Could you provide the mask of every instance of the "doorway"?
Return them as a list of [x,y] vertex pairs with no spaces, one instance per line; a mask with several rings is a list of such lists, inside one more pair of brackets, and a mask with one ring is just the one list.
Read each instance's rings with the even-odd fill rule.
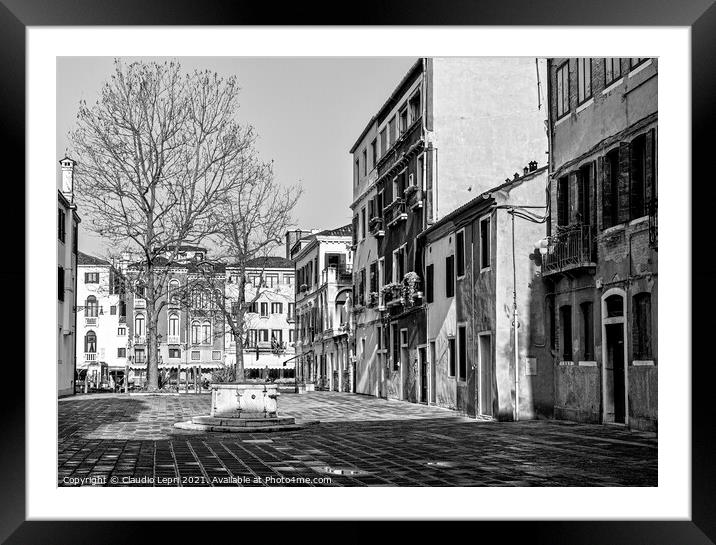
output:
[[605,324],[607,353],[606,370],[608,375],[607,380],[613,386],[607,389],[607,393],[611,393],[611,405],[613,409],[613,422],[618,423],[625,423],[625,380],[624,357],[624,349],[623,324]]
[[603,393],[602,398],[603,410],[602,419],[603,423],[629,424],[628,392],[629,388],[626,346],[626,332],[625,291],[618,288],[612,288],[602,295],[602,350],[603,358],[602,389]]
[[494,397],[493,392],[494,368],[492,353],[491,333],[478,334],[479,366],[479,408],[482,415],[494,416],[493,401]]
[[421,346],[418,351],[419,356],[420,374],[420,397],[419,401],[422,403],[427,404],[428,400],[428,366],[426,348],[427,347]]

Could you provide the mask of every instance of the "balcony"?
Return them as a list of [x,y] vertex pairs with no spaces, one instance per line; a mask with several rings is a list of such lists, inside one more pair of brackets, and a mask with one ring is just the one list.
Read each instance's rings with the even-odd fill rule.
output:
[[594,228],[590,225],[575,225],[566,227],[563,231],[550,237],[548,251],[542,258],[542,272],[543,276],[584,268],[596,268],[596,261],[594,237]]
[[146,336],[144,335],[135,335],[134,338],[134,343],[137,344],[146,344]]
[[407,202],[407,205],[412,211],[423,207],[423,197],[424,195],[423,190],[414,185],[412,185],[405,189],[405,193]]
[[388,309],[398,309],[409,308],[415,306],[423,296],[422,287],[422,282],[416,273],[410,272],[405,275],[402,281],[392,283],[385,285],[382,289],[383,300],[385,305]]
[[118,318],[118,323],[122,324],[126,324],[127,319],[126,315],[120,315]]
[[341,265],[339,266],[330,266],[324,269],[322,273],[322,282],[330,284],[334,283],[341,285],[351,285],[353,280],[352,277],[352,267],[347,265]]
[[376,237],[382,237],[385,235],[383,218],[378,216],[370,218],[369,226],[370,234]]
[[88,327],[96,327],[98,324],[98,317],[87,317],[86,315],[85,320],[85,326]]
[[146,308],[146,300],[143,298],[135,296],[134,299],[134,308],[137,309],[142,309]]
[[97,361],[97,353],[85,353],[84,356],[84,361],[87,362],[93,362]]
[[167,338],[167,343],[169,344],[176,345],[180,344],[180,336],[178,335],[168,335]]
[[402,221],[407,220],[406,204],[404,198],[397,198],[386,207],[384,215],[387,222],[387,227],[391,227]]

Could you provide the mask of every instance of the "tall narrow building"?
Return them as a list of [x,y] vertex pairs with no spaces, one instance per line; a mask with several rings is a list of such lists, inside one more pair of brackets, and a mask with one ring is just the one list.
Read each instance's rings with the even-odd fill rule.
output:
[[59,161],[61,168],[61,176],[57,183],[58,209],[57,234],[57,256],[58,270],[57,275],[58,293],[57,316],[57,388],[58,396],[72,395],[75,391],[75,368],[77,281],[78,227],[80,220],[74,200],[74,171],[75,161],[67,156]]
[[388,398],[430,403],[429,395],[423,396],[423,375],[434,376],[440,362],[429,360],[424,291],[424,252],[417,235],[503,178],[506,172],[520,172],[526,161],[533,160],[543,163],[548,146],[545,131],[546,109],[540,96],[545,77],[545,62],[532,58],[419,58],[366,125],[350,151],[353,161],[353,228],[355,307],[356,391]]

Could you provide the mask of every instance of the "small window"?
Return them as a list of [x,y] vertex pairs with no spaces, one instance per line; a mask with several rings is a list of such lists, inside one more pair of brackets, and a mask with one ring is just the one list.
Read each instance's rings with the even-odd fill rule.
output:
[[201,359],[201,352],[197,350],[193,350],[195,351],[191,351],[191,360],[194,361],[200,361]]
[[89,272],[85,273],[85,284],[98,284],[99,282],[99,272]]
[[572,342],[572,327],[571,306],[566,305],[561,307],[560,308],[560,321],[562,348],[562,359],[565,361],[573,361]]
[[406,329],[401,329],[400,332],[400,340],[401,348],[408,348],[408,330]]
[[632,312],[633,320],[632,335],[633,359],[638,360],[648,360],[652,358],[651,345],[652,324],[651,307],[651,300],[650,293],[639,293],[633,297],[633,308]]
[[259,331],[260,337],[260,341],[263,342],[268,342],[269,340],[269,330],[267,329],[262,329],[260,330]]
[[582,317],[582,334],[583,356],[584,360],[589,361],[594,361],[594,337],[593,332],[594,328],[593,321],[593,306],[592,302],[583,302],[580,306]]
[[288,303],[288,312],[287,319],[290,320],[295,319],[295,303]]
[[481,270],[485,270],[491,266],[491,221],[490,216],[480,220],[480,246]]
[[557,118],[564,116],[569,110],[569,63],[566,62],[556,70],[556,102]]
[[258,313],[258,304],[255,302],[253,302],[248,304],[247,311],[249,313]]
[[278,302],[280,303],[271,303],[271,313],[274,314],[282,314],[283,312],[283,307],[282,303]]
[[404,106],[401,110],[399,114],[400,124],[400,132],[401,134],[407,131],[408,125],[408,110],[407,106]]
[[621,58],[605,58],[605,86],[608,86],[615,81],[621,77]]
[[467,350],[466,327],[467,326],[461,325],[458,328],[458,338],[457,336],[458,344],[458,378],[462,381],[466,380],[467,372]]
[[116,315],[117,313],[117,306],[115,305],[111,305],[110,308],[110,315]]
[[465,272],[465,254],[464,235],[464,231],[462,230],[456,233],[456,255],[457,259],[456,272],[458,278],[464,276]]
[[117,348],[117,358],[125,358],[126,356],[126,348]]
[[117,330],[117,335],[120,336],[125,336],[127,331],[126,328],[127,327],[118,327]]
[[181,349],[179,348],[169,348],[168,351],[169,358],[173,358],[176,359],[181,357]]
[[137,348],[136,350],[135,348],[134,359],[135,363],[141,364],[146,362],[145,354],[145,350]]
[[66,233],[66,214],[64,210],[58,208],[58,238],[61,242],[65,243]]
[[215,351],[212,351],[212,360],[215,361],[220,361],[221,359],[221,351],[217,350],[213,350]]
[[63,267],[58,267],[57,279],[58,297],[58,301],[64,301],[65,297],[65,271]]
[[577,58],[578,76],[578,99],[580,104],[589,99],[592,95],[592,62],[590,58]]
[[456,369],[455,360],[455,338],[448,338],[448,375],[454,378]]
[[431,264],[426,266],[426,302],[431,304],[434,300],[434,266],[435,265]]
[[263,317],[268,317],[268,303],[266,302],[261,302],[260,305],[260,316]]
[[455,274],[454,269],[454,257],[455,256],[451,255],[446,258],[446,272],[445,281],[446,297],[453,297],[454,295]]

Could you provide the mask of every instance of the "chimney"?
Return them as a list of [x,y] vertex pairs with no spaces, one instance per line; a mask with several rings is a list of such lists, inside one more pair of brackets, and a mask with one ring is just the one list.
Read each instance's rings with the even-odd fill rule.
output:
[[529,170],[530,171],[528,167],[524,167],[523,170],[523,176],[528,174]]
[[536,170],[537,168],[537,161],[533,161],[535,160],[529,162],[529,171],[531,172]]
[[66,156],[61,160],[59,162],[61,166],[62,178],[62,193],[72,204],[74,193],[74,167],[76,163],[75,161]]
[[297,229],[293,229],[295,230],[290,230],[286,232],[286,258],[291,260],[291,249],[295,242],[302,238],[304,231]]

